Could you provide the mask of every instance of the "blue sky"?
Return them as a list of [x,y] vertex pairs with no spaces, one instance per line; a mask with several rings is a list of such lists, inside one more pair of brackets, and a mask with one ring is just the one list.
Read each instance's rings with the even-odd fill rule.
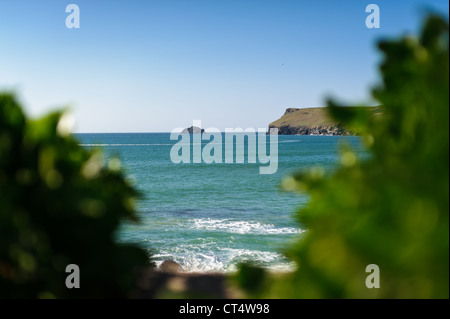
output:
[[[0,89],[15,90],[31,115],[40,116],[51,110],[69,105],[77,118],[76,132],[167,132],[176,127],[192,125],[193,120],[200,119],[203,127],[216,127],[222,130],[227,127],[264,127],[281,116],[286,108],[323,106],[325,97],[331,96],[347,103],[371,103],[369,90],[378,80],[377,66],[380,58],[374,46],[379,38],[398,36],[417,31],[423,16],[431,9],[449,15],[448,2],[443,0],[379,1],[345,0],[341,1],[189,0],[128,1],[48,0],[0,0]],[[381,29],[366,29],[366,6],[374,2],[380,7]],[[81,29],[67,29],[65,7],[73,2],[80,7]]]

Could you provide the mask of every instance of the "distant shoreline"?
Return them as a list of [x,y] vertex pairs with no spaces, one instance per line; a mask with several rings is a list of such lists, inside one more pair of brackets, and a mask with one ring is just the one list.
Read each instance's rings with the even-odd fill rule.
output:
[[[72,134],[76,135],[101,134],[103,135],[116,134],[166,134],[170,135],[172,133],[170,132],[77,132]],[[357,134],[306,134],[297,134],[299,133],[291,134],[282,134],[280,133],[277,135],[282,136],[360,136]],[[240,132],[236,132],[231,134],[246,134],[245,132],[239,133]],[[210,133],[207,131],[203,132],[206,133]],[[225,131],[220,133],[225,134]]]

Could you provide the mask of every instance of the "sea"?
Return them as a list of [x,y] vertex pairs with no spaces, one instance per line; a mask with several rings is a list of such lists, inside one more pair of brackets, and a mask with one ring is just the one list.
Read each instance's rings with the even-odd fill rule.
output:
[[[260,167],[269,164],[247,162],[248,144],[245,145],[245,163],[174,163],[170,157],[171,150],[179,140],[170,140],[170,133],[126,133],[90,134],[75,134],[81,146],[103,150],[105,160],[118,158],[125,173],[142,195],[136,205],[140,223],[123,222],[116,235],[118,241],[137,244],[146,249],[154,262],[158,264],[167,259],[177,262],[188,272],[235,272],[240,263],[248,262],[275,272],[295,270],[296,265],[284,255],[288,247],[302,238],[308,230],[297,221],[296,212],[307,204],[309,199],[307,194],[287,192],[281,188],[282,180],[297,172],[319,166],[330,175],[340,162],[339,151],[341,146],[347,144],[358,152],[363,152],[360,138],[356,136],[278,136],[278,168],[275,174],[260,174]],[[203,141],[200,147],[204,148],[208,141]],[[269,135],[267,139],[267,153],[269,149]],[[193,135],[186,134],[192,139]],[[193,149],[191,145],[191,159]]]

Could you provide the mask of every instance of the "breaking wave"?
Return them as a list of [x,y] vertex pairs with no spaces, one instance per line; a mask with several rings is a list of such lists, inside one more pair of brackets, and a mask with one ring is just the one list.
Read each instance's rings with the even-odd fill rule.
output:
[[227,219],[214,219],[209,218],[205,219],[195,219],[191,220],[192,224],[191,227],[198,230],[217,231],[241,234],[298,234],[303,232],[303,230],[297,228],[291,227],[284,227],[278,228],[271,224],[264,224],[257,222],[239,221],[235,221]]

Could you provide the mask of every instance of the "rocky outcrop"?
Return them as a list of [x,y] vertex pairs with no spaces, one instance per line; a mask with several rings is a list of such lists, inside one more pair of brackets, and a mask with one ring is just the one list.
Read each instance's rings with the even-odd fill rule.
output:
[[188,134],[192,134],[203,133],[206,131],[204,129],[194,126],[190,126],[192,127],[189,127],[183,130],[182,133]]
[[244,293],[237,285],[233,284],[231,275],[210,273],[187,273],[183,272],[175,273],[167,273],[151,270],[153,269],[145,268],[137,271],[137,282],[136,289],[132,291],[130,297],[133,299],[179,298],[200,298],[223,299],[241,299],[245,297]]
[[176,273],[182,271],[183,271],[183,269],[180,264],[177,263],[171,260],[164,260],[160,265],[158,268],[159,273],[160,272],[169,273]]
[[269,125],[269,132],[271,128],[278,128],[278,135],[354,135],[354,133],[344,128],[340,125],[322,125],[309,127],[307,126],[293,126],[287,125],[279,126]]
[[326,108],[320,107],[322,108],[288,108],[281,118],[269,124],[269,133],[271,128],[277,128],[280,135],[354,135],[354,133],[346,129],[341,125],[330,119]]

